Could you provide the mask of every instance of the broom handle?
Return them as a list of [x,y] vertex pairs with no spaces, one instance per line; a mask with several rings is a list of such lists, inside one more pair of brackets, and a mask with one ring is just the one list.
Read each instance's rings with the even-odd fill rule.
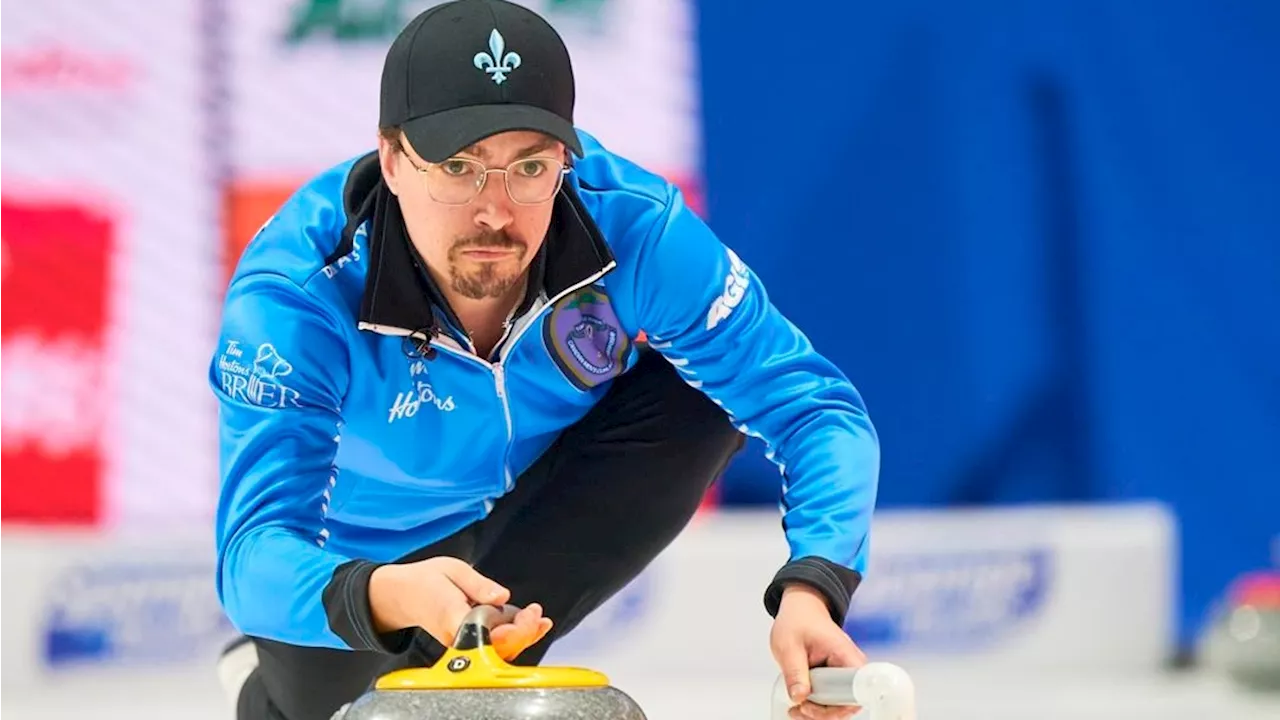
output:
[[[811,695],[808,700],[819,705],[859,705],[868,712],[870,720],[916,720],[914,686],[909,675],[899,666],[883,662],[871,662],[859,668],[815,668],[810,670]],[[785,720],[790,703],[783,678],[779,676],[775,685],[773,718]]]

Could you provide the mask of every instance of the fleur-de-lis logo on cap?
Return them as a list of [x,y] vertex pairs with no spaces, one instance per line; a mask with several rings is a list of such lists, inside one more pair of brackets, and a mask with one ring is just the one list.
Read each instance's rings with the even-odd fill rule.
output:
[[503,38],[497,29],[493,29],[489,37],[489,45],[490,53],[479,52],[475,55],[473,61],[475,67],[490,74],[497,85],[505,81],[507,75],[520,66],[521,62],[521,56],[514,52],[507,52],[504,56],[505,43]]

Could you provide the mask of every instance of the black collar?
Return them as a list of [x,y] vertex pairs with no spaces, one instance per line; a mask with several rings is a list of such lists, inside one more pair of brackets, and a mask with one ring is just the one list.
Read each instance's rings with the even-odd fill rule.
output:
[[[460,329],[460,324],[409,240],[397,200],[383,182],[376,152],[357,160],[344,187],[344,204],[349,219],[340,242],[326,260],[327,266],[353,251],[355,231],[367,221],[371,221],[368,234],[369,265],[359,314],[359,325],[392,334],[424,334],[428,338],[441,333],[443,322]],[[551,224],[544,244],[531,265],[529,289],[517,315],[527,311],[541,290],[551,297],[606,271],[615,260],[594,221],[590,218],[574,187],[567,182],[555,199]]]

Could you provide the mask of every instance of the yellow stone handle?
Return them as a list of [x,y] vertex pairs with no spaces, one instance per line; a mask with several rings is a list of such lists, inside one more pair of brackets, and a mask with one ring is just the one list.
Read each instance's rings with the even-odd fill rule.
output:
[[496,626],[512,621],[519,608],[510,605],[504,606],[481,605],[474,608],[462,621],[453,643],[433,666],[426,668],[412,668],[395,671],[381,677],[374,686],[378,690],[434,690],[451,689],[584,688],[609,686],[609,679],[601,673],[588,669],[572,667],[527,667],[510,665],[498,655],[491,643],[490,632]]

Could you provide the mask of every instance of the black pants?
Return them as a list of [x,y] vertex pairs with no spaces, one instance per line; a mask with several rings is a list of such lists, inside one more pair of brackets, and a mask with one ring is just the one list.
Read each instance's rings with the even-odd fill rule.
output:
[[[513,604],[541,603],[555,624],[548,636],[516,658],[516,664],[537,665],[552,644],[637,576],[686,527],[709,487],[745,442],[722,410],[698,391],[689,387],[660,355],[648,350],[634,370],[617,379],[604,400],[561,436],[542,458],[520,477],[513,491],[497,503],[488,518],[404,559],[409,561],[444,555],[470,560],[478,571],[511,589]],[[433,665],[445,648],[421,630],[408,651],[400,655],[293,646],[255,637],[260,664],[245,684],[238,706],[238,720],[327,720],[337,708],[364,693],[379,676],[398,668]]]

